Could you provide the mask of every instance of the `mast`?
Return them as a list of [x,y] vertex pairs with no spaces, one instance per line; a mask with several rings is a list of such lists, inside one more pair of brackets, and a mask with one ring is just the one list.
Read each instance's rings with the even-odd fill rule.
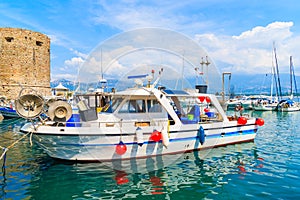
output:
[[293,84],[292,69],[292,56],[290,56],[290,94],[292,99],[293,91]]
[[279,95],[279,99],[280,101],[282,96],[281,87],[279,74],[279,70],[277,58],[276,51],[275,43],[273,43],[273,46],[275,58],[276,69],[277,75],[278,85]]
[[280,100],[278,96],[279,96],[278,85],[277,81],[277,77],[275,69],[274,60],[273,61],[274,57],[274,52],[272,49],[272,70],[271,68],[272,74],[272,84],[274,80],[275,84],[276,94],[276,96],[278,100]]
[[[297,94],[297,98],[298,98],[298,94],[296,80],[295,76],[293,63],[292,60],[292,55],[290,58],[291,66],[291,70],[294,81],[295,91],[296,96]],[[299,99],[298,100],[299,102]]]

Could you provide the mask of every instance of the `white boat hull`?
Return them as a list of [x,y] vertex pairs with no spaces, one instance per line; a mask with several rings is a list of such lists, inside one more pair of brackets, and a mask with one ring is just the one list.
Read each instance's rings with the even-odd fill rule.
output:
[[[166,148],[162,140],[156,142],[149,139],[153,129],[153,127],[142,128],[144,141],[142,145],[139,145],[134,130],[124,130],[122,136],[116,131],[120,128],[113,128],[109,127],[105,128],[89,127],[84,128],[66,127],[40,126],[35,132],[30,122],[21,129],[22,132],[33,132],[33,139],[51,157],[59,159],[79,161],[110,161],[118,159],[144,158],[159,155],[184,153],[182,152],[211,148],[233,144],[253,141],[256,135],[257,127],[254,120],[248,120],[247,125],[239,126],[236,121],[230,122],[226,124],[222,123],[208,124],[198,124],[182,125],[181,129],[177,131],[172,131],[168,133],[169,137],[169,143]],[[116,147],[121,140],[125,144],[127,149],[125,153],[121,155],[116,153]],[[205,135],[205,142],[201,146],[198,131],[202,125]]]
[[254,110],[259,111],[275,111],[277,109],[277,105],[254,105],[253,108]]

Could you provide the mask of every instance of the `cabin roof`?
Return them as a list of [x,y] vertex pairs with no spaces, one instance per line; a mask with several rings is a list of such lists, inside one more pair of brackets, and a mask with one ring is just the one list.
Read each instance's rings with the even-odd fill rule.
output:
[[134,96],[147,96],[152,95],[152,93],[142,88],[130,88],[128,89],[123,91],[117,92],[113,95],[116,96],[121,96],[125,95],[129,96],[127,95]]
[[186,91],[182,90],[173,90],[168,89],[164,90],[165,93],[170,96],[171,95],[177,95],[175,96],[181,95],[179,96],[183,95],[186,96],[184,95],[189,95]]

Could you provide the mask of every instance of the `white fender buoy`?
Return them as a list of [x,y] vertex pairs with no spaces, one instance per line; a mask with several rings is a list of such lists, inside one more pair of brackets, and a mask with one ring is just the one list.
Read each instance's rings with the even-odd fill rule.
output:
[[161,134],[162,132],[162,141],[163,145],[167,148],[167,147],[169,144],[169,138],[168,129],[165,127],[163,127]]
[[142,146],[144,142],[142,129],[139,127],[137,127],[136,132],[136,136],[138,145],[141,146]]

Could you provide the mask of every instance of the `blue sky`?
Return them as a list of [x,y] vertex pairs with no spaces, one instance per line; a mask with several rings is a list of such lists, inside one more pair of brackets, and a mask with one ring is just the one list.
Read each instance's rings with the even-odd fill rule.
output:
[[51,38],[51,80],[63,78],[72,80],[76,79],[78,68],[92,51],[101,43],[117,34],[130,30],[147,27],[155,27],[173,30],[181,33],[195,40],[199,45],[205,49],[220,71],[230,71],[234,73],[268,73],[272,64],[272,43],[276,42],[279,64],[282,72],[288,72],[289,56],[292,55],[296,69],[296,73],[300,72],[297,68],[300,64],[300,5],[298,0],[209,0],[163,1],[159,0],[147,1],[123,0],[119,1],[109,0],[45,0],[41,1],[33,0],[0,0],[0,27],[12,27],[28,29],[46,34]]

